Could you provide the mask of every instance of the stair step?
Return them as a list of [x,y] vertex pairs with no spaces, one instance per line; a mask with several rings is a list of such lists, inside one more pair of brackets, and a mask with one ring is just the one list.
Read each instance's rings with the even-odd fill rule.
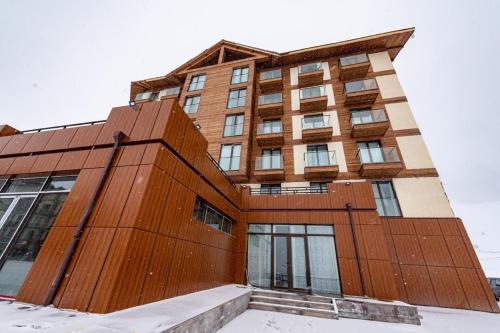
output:
[[298,300],[313,302],[317,302],[326,303],[332,304],[332,298],[321,296],[313,295],[299,294],[295,293],[283,292],[263,290],[253,290],[251,295],[260,296],[265,296],[269,297],[278,298]]
[[338,315],[335,311],[320,309],[305,308],[303,307],[284,305],[274,304],[259,302],[255,302],[251,301],[248,305],[249,309],[278,312],[299,315],[309,316],[330,319],[338,319]]
[[285,305],[300,307],[306,308],[321,309],[330,310],[334,311],[335,309],[333,303],[316,302],[310,301],[283,298],[275,297],[262,296],[252,295],[250,300],[253,302],[265,303]]

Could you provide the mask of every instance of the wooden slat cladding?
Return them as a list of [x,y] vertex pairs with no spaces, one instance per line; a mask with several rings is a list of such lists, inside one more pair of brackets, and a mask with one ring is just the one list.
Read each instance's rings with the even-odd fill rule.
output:
[[481,268],[473,263],[477,259],[469,239],[459,231],[462,226],[460,219],[448,218],[433,219],[429,218],[412,219],[406,218],[382,218],[382,223],[386,225],[384,236],[388,239],[387,243],[396,256],[393,260],[393,264],[398,267],[402,274],[397,276],[400,285],[404,288],[409,302],[414,304],[468,309],[495,312],[499,311]]

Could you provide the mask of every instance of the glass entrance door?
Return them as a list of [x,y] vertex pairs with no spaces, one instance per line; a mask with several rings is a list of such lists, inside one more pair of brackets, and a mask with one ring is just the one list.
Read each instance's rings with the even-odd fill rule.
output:
[[273,287],[280,289],[307,289],[308,285],[307,278],[307,261],[305,243],[305,236],[276,235],[278,236],[274,236],[273,249],[273,259],[274,263],[273,268]]

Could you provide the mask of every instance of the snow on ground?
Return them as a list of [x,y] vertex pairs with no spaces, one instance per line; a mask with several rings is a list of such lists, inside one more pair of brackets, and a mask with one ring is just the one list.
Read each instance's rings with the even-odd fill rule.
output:
[[335,320],[293,315],[273,312],[254,310],[247,310],[217,332],[219,333],[307,333],[340,332],[386,333],[397,332],[420,333],[444,333],[448,332],[459,333],[471,332],[484,333],[500,333],[500,314],[495,314],[471,311],[418,306],[419,314],[423,317],[421,326],[402,324],[385,323],[372,321],[348,319],[342,318]]
[[247,288],[235,285],[224,286],[169,299],[103,315],[60,310],[49,307],[39,307],[16,302],[0,302],[0,333],[32,332],[77,333],[89,332],[98,333],[123,333],[128,332],[133,333],[160,332],[192,317],[202,313],[249,291]]

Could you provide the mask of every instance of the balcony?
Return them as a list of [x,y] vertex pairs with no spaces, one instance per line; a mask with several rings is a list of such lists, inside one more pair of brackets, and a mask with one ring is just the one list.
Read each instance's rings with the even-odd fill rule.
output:
[[137,94],[134,100],[134,101],[138,103],[143,102],[155,101],[159,100],[163,98],[172,97],[178,97],[180,93],[181,89],[181,87],[170,87],[172,88],[168,88],[153,92],[154,91],[147,91],[140,93]]
[[379,136],[383,136],[389,128],[389,123],[384,109],[377,109],[375,110],[359,110],[351,112],[351,137],[356,138],[362,137]]
[[403,169],[403,165],[400,159],[397,147],[382,147],[378,148],[360,148],[358,151],[358,155],[361,165],[359,172],[362,177],[391,177],[396,175]]
[[330,115],[317,115],[319,116],[304,117],[302,120],[302,141],[305,143],[319,141],[324,141],[330,139],[332,135],[333,131],[330,119]]
[[340,80],[350,80],[362,78],[366,76],[370,67],[370,63],[366,54],[362,54],[354,55],[340,58]]
[[266,123],[258,124],[257,131],[256,139],[259,146],[275,146],[284,144],[284,136],[281,122],[278,124],[267,125]]
[[310,180],[330,178],[335,178],[338,174],[339,170],[334,151],[315,151],[311,152],[306,152],[304,155],[305,162],[304,175],[306,179]]
[[312,63],[299,66],[298,71],[298,87],[305,87],[310,86],[319,85],[323,83],[323,68],[321,67],[321,63]]
[[326,110],[327,106],[328,99],[325,92],[325,86],[317,86],[313,87],[303,88],[299,90],[300,106],[300,112],[315,112],[322,111]]
[[379,95],[379,91],[378,86],[375,79],[367,79],[356,81],[346,82],[344,91],[345,97],[344,105],[368,105],[373,104]]
[[260,156],[256,157],[254,175],[258,181],[281,181],[285,179],[285,173],[283,163],[283,157],[280,155],[267,155],[265,156]]
[[283,115],[282,93],[275,93],[271,94],[263,95],[259,96],[258,107],[257,106],[259,116],[262,117],[278,116]]
[[260,91],[263,93],[267,93],[279,91],[282,91],[283,85],[281,69],[275,69],[277,70],[266,71],[260,73],[259,84]]

